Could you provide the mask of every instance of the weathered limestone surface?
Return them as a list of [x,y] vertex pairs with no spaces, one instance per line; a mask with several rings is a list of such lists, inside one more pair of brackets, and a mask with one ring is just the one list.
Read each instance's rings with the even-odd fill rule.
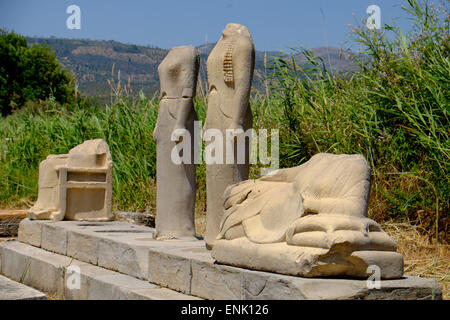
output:
[[[252,127],[252,116],[249,104],[249,99],[254,68],[255,52],[253,41],[247,28],[239,24],[229,23],[222,32],[222,36],[208,57],[207,64],[208,81],[209,85],[208,108],[204,127],[204,131],[210,129],[219,130],[224,138],[222,147],[223,153],[222,158],[216,154],[216,160],[221,163],[206,164],[207,211],[205,240],[208,248],[212,247],[218,233],[222,214],[222,196],[227,186],[248,179],[249,167],[249,145],[246,143],[245,157],[244,161],[239,163],[237,155],[233,155],[234,160],[231,164],[227,164],[226,158],[226,129],[242,130],[239,138],[243,138],[243,132]],[[215,143],[204,136],[206,142],[205,153]],[[237,141],[233,137],[232,145],[237,149]]]
[[[149,252],[150,248],[155,247],[171,248],[196,246],[200,247],[204,244],[199,240],[191,241],[170,240],[166,242],[153,239],[154,228],[121,222],[106,222],[50,221],[25,219],[20,223],[19,241],[43,248],[43,249],[116,271],[141,279],[148,279]],[[28,236],[33,233],[33,237]],[[42,238],[40,242],[36,240]]]
[[9,279],[5,277],[0,275],[0,301],[3,300],[46,300],[46,296],[45,294],[27,286],[15,281]]
[[191,294],[196,296],[209,297],[209,299],[222,300],[238,300],[243,299],[243,285],[242,281],[244,272],[241,270],[227,266],[221,265],[215,265],[209,261],[204,261],[192,260],[191,263],[192,272],[191,287]]
[[[196,189],[194,154],[194,123],[197,119],[197,115],[194,109],[193,100],[196,93],[197,78],[200,64],[199,53],[195,47],[187,46],[173,47],[158,67],[161,89],[161,100],[159,106],[158,117],[153,136],[157,146],[157,203],[156,226],[156,237],[162,239],[195,239],[194,212]],[[175,162],[172,153],[178,148],[182,156],[179,160],[183,160],[182,164]],[[174,133],[183,135],[174,137]]]
[[50,293],[63,293],[63,277],[64,275],[62,266],[70,266],[71,258],[53,253],[14,241],[10,241],[5,243],[0,244],[1,260],[2,264],[0,273],[16,281],[20,281],[25,284],[43,292]]
[[416,277],[405,276],[401,279],[389,280],[381,280],[381,289],[367,289],[366,280],[338,279],[317,279],[294,277],[287,281],[284,275],[261,272],[257,276],[252,272],[244,274],[244,299],[253,300],[270,300],[274,299],[297,300],[410,300],[415,300],[442,299],[442,294],[437,281]]
[[[199,298],[190,296],[165,288],[160,288],[146,281],[137,279],[131,276],[119,273],[53,253],[16,241],[11,241],[0,244],[0,254],[2,261],[0,272],[16,280],[22,279],[25,284],[54,295],[61,299],[72,300],[158,300],[164,299],[173,300],[198,300]],[[79,288],[73,286],[68,268],[77,266],[80,271],[80,284]],[[0,276],[0,297],[2,297],[2,284]]]
[[89,234],[74,232],[69,232],[67,235],[67,251],[66,255],[74,258],[78,260],[84,261],[97,266],[98,258],[98,251],[99,241],[93,236]]
[[[67,239],[72,239],[71,233],[88,235],[98,242],[97,261],[104,276],[114,274],[118,271],[133,278],[145,279],[155,285],[178,291],[181,294],[207,299],[417,299],[432,299],[434,289],[434,298],[441,298],[441,291],[436,281],[414,277],[404,277],[393,280],[381,280],[381,289],[368,289],[366,279],[355,280],[326,278],[305,278],[246,269],[216,263],[202,241],[170,240],[160,241],[153,239],[152,234],[155,229],[121,222],[92,223],[69,221],[54,222],[36,221],[22,221],[21,230],[32,228],[35,223],[59,226],[66,230]],[[39,258],[44,261],[50,257],[57,257],[62,260],[53,267],[49,267],[55,274],[59,265],[69,266],[73,258],[60,255],[21,243],[7,242],[4,246],[1,257],[2,269],[19,279],[24,272],[27,261],[31,260],[33,249],[39,250],[44,258]],[[86,262],[92,261],[90,255],[80,255],[78,258],[87,260],[79,263],[83,264],[82,273],[89,277],[88,271],[98,268]],[[133,297],[143,299],[154,287],[141,289]],[[26,252],[26,258],[12,256],[18,245],[21,245],[20,253]],[[57,281],[48,275],[46,281]],[[111,293],[111,296],[120,297],[119,293]],[[34,273],[34,262],[29,272]],[[165,295],[159,290],[159,298]],[[88,293],[77,293],[83,297]],[[53,290],[62,285],[54,285]],[[97,287],[104,286],[100,282]]]
[[52,220],[59,221],[64,219],[82,221],[109,221],[114,217],[111,211],[112,201],[112,159],[107,143],[101,139],[95,139],[86,141],[70,150],[68,154],[58,155],[50,155],[41,162],[39,169],[39,181],[38,200],[28,212],[28,217],[32,219]]
[[41,243],[41,247],[49,251],[57,253],[62,255],[66,255],[67,251],[67,230],[58,224],[54,223],[50,223],[48,224],[43,224],[42,226]]
[[22,242],[27,243],[34,246],[39,247],[41,246],[42,230],[42,223],[37,220],[33,221],[29,219],[23,219],[19,225],[18,232],[18,240]]
[[165,287],[173,289],[186,294],[190,294],[191,290],[191,281],[192,277],[191,266],[183,257],[179,257],[165,252],[167,250],[161,250],[153,251],[153,250],[149,252],[149,258],[148,281],[161,285]]
[[228,187],[224,194],[223,205],[223,216],[220,226],[220,231],[211,254],[217,262],[235,266],[296,276],[312,277],[331,276],[344,276],[360,278],[368,278],[373,272],[372,265],[380,269],[382,279],[400,278],[403,274],[403,256],[396,252],[397,243],[384,232],[379,224],[367,217],[370,183],[370,168],[362,155],[337,155],[321,153],[314,156],[302,166],[279,170],[275,173],[256,180],[248,180]]

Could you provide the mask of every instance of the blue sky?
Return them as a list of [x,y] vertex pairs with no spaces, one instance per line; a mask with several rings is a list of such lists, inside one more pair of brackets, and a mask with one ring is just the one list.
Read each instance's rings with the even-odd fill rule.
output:
[[[111,40],[142,45],[151,45],[164,48],[181,45],[199,45],[204,43],[207,36],[209,42],[216,42],[220,37],[221,31],[227,23],[234,22],[247,25],[252,35],[257,50],[278,50],[290,47],[307,47],[326,46],[349,47],[349,24],[353,25],[367,17],[366,9],[369,5],[376,4],[381,8],[381,22],[390,24],[393,18],[397,19],[400,26],[408,30],[409,24],[406,15],[400,6],[407,1],[397,0],[250,0],[131,0],[126,1],[86,0],[0,0],[0,27],[29,36],[52,36],[70,38],[82,38],[100,40]],[[73,3],[81,8],[81,30],[68,30],[65,22],[69,16],[66,12],[66,8]]]

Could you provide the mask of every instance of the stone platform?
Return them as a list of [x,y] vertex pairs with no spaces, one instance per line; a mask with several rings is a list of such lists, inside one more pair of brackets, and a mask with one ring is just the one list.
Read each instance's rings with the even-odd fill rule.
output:
[[0,300],[46,300],[46,296],[45,294],[27,286],[18,282],[12,280],[0,275]]
[[[19,229],[19,243],[15,241],[2,244],[0,248],[1,258],[1,272],[13,278],[17,277],[26,264],[27,259],[32,260],[38,274],[51,269],[54,274],[62,266],[68,266],[72,261],[82,266],[82,273],[86,269],[87,282],[96,283],[98,277],[107,277],[113,271],[115,276],[128,277],[152,287],[143,288],[150,291],[156,285],[176,291],[185,298],[196,297],[206,299],[236,299],[240,300],[271,299],[411,299],[441,299],[441,291],[437,282],[433,280],[409,276],[394,280],[381,280],[379,289],[368,289],[366,280],[361,280],[330,278],[304,278],[251,270],[217,264],[206,249],[203,240],[184,241],[176,240],[160,241],[153,239],[153,228],[121,222],[107,222],[97,223],[66,221],[57,222],[43,221],[31,221],[26,219],[21,222]],[[61,286],[53,274],[46,280],[35,279],[55,290],[57,286]],[[137,288],[129,288],[122,294],[111,298],[132,298]],[[89,274],[93,269],[98,268],[95,277]],[[42,264],[54,267],[45,269]],[[61,260],[56,264],[52,258]]]

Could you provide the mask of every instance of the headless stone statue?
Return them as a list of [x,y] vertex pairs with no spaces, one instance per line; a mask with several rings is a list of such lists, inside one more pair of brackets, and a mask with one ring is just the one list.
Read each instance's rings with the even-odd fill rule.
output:
[[220,232],[214,245],[212,255],[218,262],[247,268],[308,277],[325,276],[347,276],[367,278],[376,270],[368,268],[375,265],[381,272],[381,278],[387,279],[401,277],[403,273],[403,259],[401,254],[396,252],[396,243],[381,229],[380,225],[367,217],[370,183],[370,169],[365,159],[360,155],[336,155],[320,153],[314,156],[306,163],[297,167],[279,170],[275,174],[266,176],[256,180],[248,180],[228,187],[224,195],[223,216],[220,227]]
[[226,129],[246,130],[252,127],[252,116],[249,104],[249,98],[254,69],[255,53],[252,39],[246,27],[238,24],[228,24],[222,34],[221,38],[209,56],[207,62],[207,69],[209,86],[208,107],[204,130],[217,129],[223,134],[223,162],[206,165],[207,210],[205,240],[207,248],[211,249],[219,230],[219,226],[222,214],[222,196],[227,186],[248,179],[249,167],[249,148],[248,139],[245,145],[245,162],[238,164],[236,160],[231,164],[226,164]]
[[[194,121],[198,119],[192,101],[196,91],[197,78],[199,69],[199,55],[196,48],[188,46],[173,47],[158,67],[161,87],[161,97],[157,122],[154,132],[154,139],[157,144],[157,194],[156,239],[186,239],[195,237],[194,215],[196,191],[194,155]],[[184,129],[190,133],[190,150],[182,149],[183,153],[188,152],[190,156],[188,163],[177,164],[172,158],[172,153],[181,140],[172,141],[172,133],[177,129]],[[181,139],[189,139],[188,135]]]
[[39,183],[38,198],[33,207],[29,209],[28,214],[29,219],[58,221],[62,220],[93,221],[108,221],[113,219],[112,208],[112,159],[107,143],[101,139],[95,139],[86,141],[70,150],[68,154],[56,155],[50,155],[40,163],[39,172]]

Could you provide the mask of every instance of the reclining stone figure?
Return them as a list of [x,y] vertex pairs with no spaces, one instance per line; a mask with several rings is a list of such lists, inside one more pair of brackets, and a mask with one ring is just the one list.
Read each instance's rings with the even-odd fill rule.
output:
[[248,180],[229,186],[224,193],[223,216],[220,226],[220,231],[212,251],[212,256],[220,263],[236,266],[291,275],[311,277],[324,276],[346,276],[367,278],[373,272],[369,266],[375,265],[381,272],[381,278],[389,279],[401,277],[403,273],[403,259],[401,254],[396,252],[396,243],[382,229],[379,224],[367,217],[367,212],[370,187],[370,168],[362,155],[336,155],[321,153],[312,157],[309,161],[297,167],[279,170],[274,174],[265,176],[257,180]]

